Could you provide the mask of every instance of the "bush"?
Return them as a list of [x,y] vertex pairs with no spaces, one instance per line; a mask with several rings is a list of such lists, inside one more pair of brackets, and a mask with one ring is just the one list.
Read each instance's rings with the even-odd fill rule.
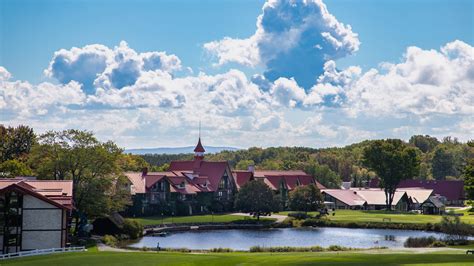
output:
[[227,253],[234,252],[234,250],[230,248],[224,248],[218,247],[220,248],[213,248],[209,250],[210,252],[219,253]]
[[332,245],[328,247],[327,250],[332,251],[344,251],[353,250],[353,248],[344,247],[337,245]]
[[293,213],[288,213],[288,217],[290,217],[294,218],[298,220],[302,220],[306,219],[310,217],[309,215],[303,212],[291,212]]
[[353,250],[352,248],[348,248],[339,246],[331,246],[326,249],[322,247],[318,246],[304,247],[291,247],[287,246],[275,247],[270,247],[252,246],[249,251],[252,252],[313,252],[334,251],[342,251]]
[[434,241],[430,246],[431,247],[445,247],[447,246],[445,242],[438,240]]
[[276,223],[272,224],[272,227],[275,228],[288,228],[293,227],[293,222],[294,218],[288,217],[289,218],[285,218],[285,220],[280,223]]
[[129,236],[131,240],[132,239],[136,239],[142,236],[143,234],[143,227],[138,221],[130,219],[125,219],[124,221],[123,228],[123,232]]
[[429,247],[435,243],[437,241],[439,241],[436,238],[431,236],[432,237],[410,237],[405,241],[404,246],[407,247],[415,247],[413,248],[422,247]]
[[460,220],[459,216],[451,217],[447,216],[443,216],[443,218],[440,224],[440,228],[443,233],[447,234],[446,241],[449,242],[466,242],[469,235],[474,235],[474,226],[465,223]]
[[118,241],[114,236],[110,235],[105,235],[102,239],[102,240],[104,244],[112,247],[116,247],[118,243]]

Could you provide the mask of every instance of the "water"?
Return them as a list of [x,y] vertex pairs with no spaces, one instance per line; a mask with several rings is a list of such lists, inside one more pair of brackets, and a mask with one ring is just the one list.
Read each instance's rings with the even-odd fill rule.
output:
[[312,246],[316,246],[327,247],[331,245],[337,245],[347,247],[359,248],[382,247],[394,248],[403,247],[403,244],[408,237],[424,237],[433,236],[439,238],[445,237],[442,233],[420,231],[404,230],[378,229],[360,229],[338,228],[287,228],[283,229],[243,230],[244,229],[229,230],[190,231],[170,233],[167,237],[151,236],[145,236],[136,243],[129,245],[132,247],[145,247],[156,248],[158,241],[161,248],[182,248],[195,249],[230,248],[236,250],[247,250],[252,246],[263,246],[267,247],[278,246],[291,246],[295,247]]

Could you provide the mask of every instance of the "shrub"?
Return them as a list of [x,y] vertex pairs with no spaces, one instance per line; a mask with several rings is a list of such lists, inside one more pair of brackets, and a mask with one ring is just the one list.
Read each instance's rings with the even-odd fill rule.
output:
[[131,239],[136,239],[142,236],[143,234],[143,227],[138,221],[130,219],[126,219],[124,220],[123,229],[124,233],[128,235],[130,238]]
[[332,251],[344,251],[353,250],[352,248],[344,247],[337,245],[332,245],[328,247],[327,250]]
[[275,223],[271,226],[274,228],[288,228],[293,227],[293,222],[294,218],[288,217],[289,218],[285,218],[285,220],[280,223]]
[[443,216],[443,218],[440,224],[440,228],[443,233],[447,234],[446,241],[449,242],[466,242],[469,235],[474,235],[474,226],[465,223],[460,220],[459,216],[451,217],[447,216]]
[[309,215],[303,212],[291,212],[293,213],[288,213],[288,217],[290,217],[294,218],[298,220],[302,220],[306,219],[310,217]]
[[427,247],[431,246],[434,242],[438,241],[436,238],[431,236],[432,237],[410,237],[405,241],[404,246],[407,247]]
[[226,253],[233,252],[233,249],[229,248],[222,248],[218,247],[220,248],[213,248],[209,251],[211,252],[220,253]]
[[430,246],[431,247],[445,247],[447,246],[445,242],[438,240],[434,241]]
[[107,245],[112,247],[116,247],[118,243],[118,241],[114,236],[110,235],[105,235],[102,239],[103,243]]

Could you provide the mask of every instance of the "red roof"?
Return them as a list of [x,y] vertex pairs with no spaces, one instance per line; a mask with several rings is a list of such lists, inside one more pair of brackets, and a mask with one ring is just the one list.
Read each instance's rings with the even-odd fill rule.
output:
[[273,190],[278,189],[280,180],[283,179],[288,189],[291,190],[295,188],[299,185],[304,186],[312,184],[316,184],[319,190],[326,188],[321,184],[313,179],[313,177],[307,174],[301,170],[287,170],[289,171],[281,170],[258,170],[254,172],[254,176],[260,178],[264,178],[264,182],[268,184]]
[[248,171],[234,171],[233,173],[236,181],[237,188],[239,189],[246,183],[253,179],[253,175],[252,172]]
[[[1,179],[0,183],[5,184],[9,183],[9,185],[0,187],[0,192],[4,192],[13,190],[21,193],[30,195],[39,199],[55,206],[59,208],[66,209],[72,209],[72,194],[67,196],[67,191],[63,192],[63,189],[59,187],[58,189],[49,189],[45,191],[38,189],[30,184],[29,185],[27,180],[21,180],[13,179],[19,182],[11,182],[9,178],[9,180]],[[71,187],[72,192],[72,181],[45,181],[44,183],[54,184],[56,182],[62,182],[63,187],[69,187],[63,185],[68,183]]]
[[398,186],[399,188],[420,187],[418,188],[433,189],[433,194],[438,194],[447,198],[447,200],[464,200],[464,185],[463,181],[453,180],[402,180]]
[[[206,177],[210,185],[214,192],[218,187],[218,185],[226,169],[230,169],[227,161],[208,161],[200,160],[196,168],[195,161],[172,161],[170,165],[169,170],[175,172],[181,172],[185,171],[186,172],[193,173],[193,170],[196,170],[200,179]],[[232,173],[230,172],[227,174],[232,175]],[[230,178],[233,176],[229,176]]]
[[205,150],[201,143],[201,141],[199,137],[198,143],[194,150],[194,152],[205,152]]

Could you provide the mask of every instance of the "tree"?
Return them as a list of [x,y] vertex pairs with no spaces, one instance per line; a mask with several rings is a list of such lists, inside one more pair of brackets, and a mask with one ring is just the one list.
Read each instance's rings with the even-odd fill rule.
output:
[[416,149],[405,144],[401,140],[395,139],[388,139],[386,140],[377,140],[364,149],[364,155],[363,164],[368,168],[376,173],[381,179],[380,186],[384,188],[386,199],[386,206],[387,210],[391,210],[394,195],[397,187],[400,181],[403,180],[412,178],[418,175],[419,167],[419,158],[417,154]]
[[421,135],[415,135],[410,138],[409,143],[420,149],[423,153],[426,153],[431,151],[440,143],[437,138],[426,135],[425,136]]
[[261,181],[254,180],[249,182],[242,186],[236,197],[235,202],[235,207],[236,209],[246,213],[249,213],[255,217],[256,217],[258,221],[260,216],[270,215],[271,213],[279,210],[278,201],[274,195],[273,191],[264,183]]
[[149,168],[150,167],[148,163],[142,157],[138,155],[128,154],[123,154],[119,157],[118,162],[119,166],[122,170],[123,171],[141,171],[145,168]]
[[466,192],[466,196],[467,198],[473,206],[471,209],[473,212],[474,210],[474,159],[470,159],[467,164],[464,171],[463,175],[464,181],[464,187]]
[[59,132],[48,132],[40,137],[39,145],[33,149],[30,158],[31,165],[38,175],[38,179],[73,180],[73,198],[76,209],[75,215],[76,221],[76,233],[78,232],[79,218],[85,216],[91,218],[98,217],[122,210],[130,201],[130,194],[125,185],[126,180],[123,176],[119,162],[122,157],[122,151],[113,142],[99,142],[90,131],[67,130]]
[[323,205],[323,199],[322,195],[316,185],[312,184],[311,185],[303,186],[298,187],[289,193],[289,209],[296,211],[303,211],[306,213],[309,211],[319,211]]
[[247,170],[249,166],[251,166],[255,165],[254,161],[252,160],[242,160],[237,163],[235,168],[238,170]]
[[327,188],[340,188],[342,181],[340,176],[329,168],[327,165],[321,165],[317,163],[311,163],[304,168],[305,172],[312,176],[316,178],[317,181]]
[[17,160],[13,159],[14,160],[9,160],[5,161],[2,163],[0,163],[0,177],[5,178],[14,178],[18,176],[31,176],[32,172],[30,168],[25,164]]
[[29,153],[32,147],[36,140],[36,137],[31,127],[21,125],[15,128],[11,127],[5,127],[2,125],[0,125],[0,162],[15,159],[20,159],[24,156]]
[[432,175],[436,180],[440,180],[444,179],[448,176],[458,176],[459,174],[456,164],[457,164],[455,155],[453,150],[449,149],[447,146],[443,145],[436,148],[434,154],[432,161]]

